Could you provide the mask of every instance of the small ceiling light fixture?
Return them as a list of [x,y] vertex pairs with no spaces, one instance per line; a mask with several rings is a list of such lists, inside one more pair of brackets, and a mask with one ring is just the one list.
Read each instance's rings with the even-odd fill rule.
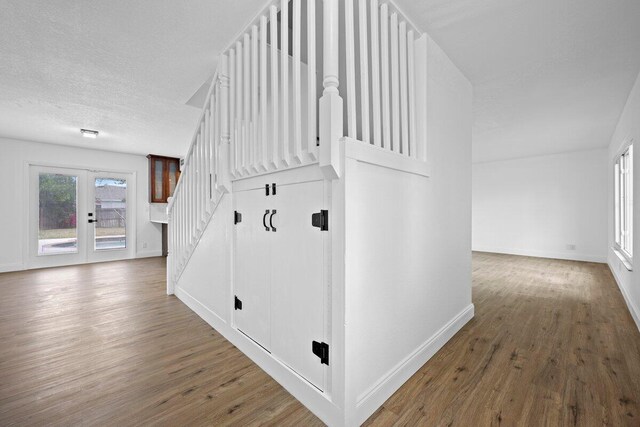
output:
[[88,138],[96,139],[99,133],[98,131],[94,130],[84,129],[80,129],[82,136]]

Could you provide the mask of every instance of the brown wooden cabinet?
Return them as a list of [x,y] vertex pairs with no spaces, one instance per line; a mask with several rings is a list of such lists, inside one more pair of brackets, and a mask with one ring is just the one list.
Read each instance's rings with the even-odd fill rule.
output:
[[180,175],[180,159],[162,156],[152,155],[151,154],[146,157],[149,159],[150,181],[150,203],[167,203],[167,199],[172,196]]

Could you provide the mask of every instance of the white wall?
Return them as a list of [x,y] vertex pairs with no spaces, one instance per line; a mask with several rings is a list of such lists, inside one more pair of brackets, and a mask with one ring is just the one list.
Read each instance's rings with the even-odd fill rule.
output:
[[[640,330],[640,275],[636,269],[640,269],[640,264],[637,260],[640,246],[640,200],[640,152],[637,148],[640,142],[640,74],[630,94],[611,141],[608,152],[607,175],[607,185],[608,193],[607,206],[608,218],[607,229],[608,255],[607,260],[636,323]],[[634,271],[628,271],[624,266],[612,249],[614,240],[613,209],[613,167],[615,158],[631,141],[635,144],[634,157],[634,188],[633,219],[634,227],[633,246],[635,250]]]
[[345,162],[346,257],[345,264],[347,408],[352,401],[356,406],[356,413],[348,417],[352,426],[363,421],[418,369],[473,316],[471,288],[471,156],[472,86],[435,42],[428,40],[428,102],[427,115],[428,131],[427,156],[431,165],[430,177],[396,170],[351,158]]
[[98,170],[136,172],[136,257],[161,255],[161,225],[149,222],[148,183],[148,160],[143,156],[24,141],[0,138],[0,181],[2,197],[0,204],[0,234],[3,243],[0,247],[0,271],[10,271],[28,268],[28,205],[27,200],[29,187],[25,172],[28,164],[36,164],[82,168],[89,168]]
[[[606,183],[607,149],[599,149],[501,161],[475,163],[472,168],[473,182],[472,198],[473,212],[473,250],[532,256],[602,262],[606,261],[607,188]],[[572,250],[568,245],[576,245]]]

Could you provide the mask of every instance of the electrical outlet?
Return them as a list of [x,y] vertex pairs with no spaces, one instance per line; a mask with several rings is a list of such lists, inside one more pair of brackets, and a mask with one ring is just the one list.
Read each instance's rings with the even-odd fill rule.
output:
[[574,244],[567,244],[566,247],[567,250],[576,250],[576,245]]

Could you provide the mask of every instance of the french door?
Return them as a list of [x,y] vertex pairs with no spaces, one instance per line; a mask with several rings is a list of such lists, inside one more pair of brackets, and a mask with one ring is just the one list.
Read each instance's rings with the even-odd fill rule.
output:
[[92,171],[81,169],[35,166],[30,166],[30,201],[29,205],[30,239],[29,267],[34,268],[113,260],[133,257],[135,253],[133,236],[135,236],[132,209],[133,193],[133,175],[103,171]]

